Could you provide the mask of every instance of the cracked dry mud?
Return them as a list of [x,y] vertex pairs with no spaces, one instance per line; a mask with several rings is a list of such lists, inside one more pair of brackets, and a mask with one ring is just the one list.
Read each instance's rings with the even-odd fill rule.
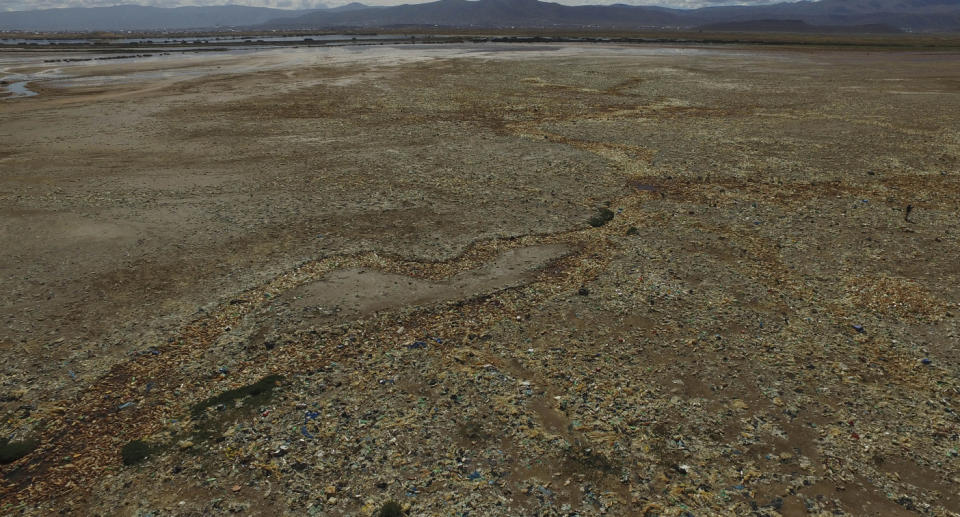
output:
[[[37,444],[30,454],[0,465],[0,509],[4,515],[371,515],[391,499],[413,515],[960,515],[960,353],[958,349],[960,141],[960,59],[953,53],[635,47],[450,45],[265,51],[110,62],[62,69],[71,78],[32,83],[38,97],[0,100],[0,264],[2,275],[2,440]],[[125,445],[141,439],[145,458],[121,457]],[[24,55],[18,73],[43,69],[35,55]],[[604,207],[615,216],[601,227],[587,223]]]

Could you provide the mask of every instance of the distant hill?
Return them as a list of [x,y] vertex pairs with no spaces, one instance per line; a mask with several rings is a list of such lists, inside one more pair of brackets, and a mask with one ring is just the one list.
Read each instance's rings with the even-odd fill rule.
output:
[[378,8],[373,6],[369,6],[358,2],[353,2],[338,7],[328,8],[329,11],[334,12],[342,12],[356,10],[361,9]]
[[353,10],[346,12],[319,11],[300,17],[274,21],[269,26],[287,28],[350,27],[361,28],[411,26],[427,26],[489,28],[521,27],[528,28],[575,27],[591,26],[617,28],[658,27],[678,24],[681,20],[680,11],[655,7],[638,7],[621,5],[603,6],[567,6],[535,0],[440,0],[435,2],[371,9]]
[[106,31],[131,30],[171,30],[200,29],[220,27],[240,27],[258,25],[271,21],[301,16],[311,12],[251,7],[235,6],[161,8],[129,5],[108,7],[88,8],[68,8],[7,12],[0,11],[0,30],[73,31],[101,30]]
[[698,25],[739,21],[762,20],[798,20],[813,25],[833,26],[886,25],[904,30],[927,31],[960,31],[960,0],[823,0],[814,2],[807,1],[759,6],[737,6],[704,8],[690,12],[689,19]]
[[805,33],[828,34],[833,33],[856,34],[886,34],[899,33],[903,31],[888,25],[853,25],[849,26],[837,25],[824,26],[820,25],[812,25],[800,20],[751,20],[747,21],[724,22],[700,26],[696,29],[708,32],[753,32],[786,33]]
[[712,7],[692,10],[622,5],[599,5],[569,6],[535,0],[438,0],[430,3],[375,7],[354,3],[334,8],[298,11],[235,6],[164,8],[133,6],[54,9],[0,13],[0,30],[78,31],[89,30],[176,30],[239,27],[262,29],[327,29],[413,27],[480,28],[580,28],[625,30],[658,27],[729,27],[723,30],[770,31],[887,31],[891,30],[960,32],[960,0],[832,0],[806,1],[768,5]]
[[626,29],[652,27],[694,27],[722,23],[768,21],[793,21],[819,27],[888,27],[898,30],[933,31],[960,31],[960,0],[834,0],[806,1],[759,6],[728,6],[687,10],[621,5],[568,6],[535,0],[439,0],[430,3],[337,12],[329,10],[318,11],[299,17],[272,21],[266,26],[289,28],[361,28],[419,26],[499,28],[510,27],[535,28],[605,28]]

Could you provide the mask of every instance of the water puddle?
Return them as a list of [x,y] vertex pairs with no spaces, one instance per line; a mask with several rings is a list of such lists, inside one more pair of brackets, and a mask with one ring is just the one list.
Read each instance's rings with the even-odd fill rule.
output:
[[156,45],[187,44],[242,44],[265,43],[300,43],[354,41],[376,41],[442,38],[450,36],[419,34],[389,34],[361,33],[353,34],[345,33],[287,36],[212,36],[136,38],[95,38],[73,39],[15,38],[0,38],[0,45],[17,46],[56,46],[60,45],[71,46],[85,45],[92,46]]
[[29,84],[62,76],[62,71],[58,68],[37,68],[33,70],[25,69],[21,66],[29,64],[30,60],[15,59],[11,60],[0,59],[0,100],[6,100],[36,96],[40,94],[30,88]]
[[5,99],[19,98],[24,97],[32,97],[38,95],[37,93],[28,88],[29,80],[20,80],[3,78],[5,79],[0,79],[0,85],[8,94]]

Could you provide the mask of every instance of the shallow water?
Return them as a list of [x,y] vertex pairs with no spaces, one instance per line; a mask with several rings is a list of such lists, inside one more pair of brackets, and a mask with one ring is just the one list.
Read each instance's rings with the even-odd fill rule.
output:
[[12,52],[0,54],[0,79],[10,83],[1,89],[11,93],[6,100],[37,95],[28,87],[32,82],[55,88],[88,87],[110,84],[144,82],[154,80],[184,80],[212,75],[235,74],[315,66],[326,66],[360,61],[387,66],[438,59],[469,58],[510,60],[541,56],[545,57],[630,55],[645,56],[677,56],[698,55],[739,56],[756,53],[741,50],[565,43],[555,44],[467,43],[434,44],[428,45],[392,43],[377,45],[267,47],[240,44],[220,52],[168,52],[146,55],[119,56],[115,54],[92,52]]
[[402,40],[414,37],[419,39],[429,37],[421,34],[322,34],[320,35],[274,36],[255,36],[251,37],[227,36],[134,38],[102,40],[98,39],[24,39],[20,38],[0,39],[0,45],[31,45],[44,46],[67,45],[113,45],[194,44],[201,43],[205,44],[226,43],[249,44],[260,42],[267,42],[271,43],[284,42],[296,43],[314,41],[329,41]]
[[43,69],[33,73],[17,71],[14,66],[6,66],[27,62],[9,59],[4,59],[0,61],[0,79],[4,84],[0,86],[0,93],[8,93],[3,99],[11,99],[37,96],[38,94],[29,87],[30,83],[51,79],[60,75],[60,70],[56,68]]
[[58,44],[68,45],[89,44],[91,40],[81,39],[46,40],[44,39],[16,39],[18,38],[6,39],[0,38],[0,45],[30,45],[32,44],[40,46],[46,46]]
[[27,86],[30,81],[21,81],[12,83],[6,86],[6,90],[11,93],[13,97],[30,97],[38,95],[37,93],[31,90]]

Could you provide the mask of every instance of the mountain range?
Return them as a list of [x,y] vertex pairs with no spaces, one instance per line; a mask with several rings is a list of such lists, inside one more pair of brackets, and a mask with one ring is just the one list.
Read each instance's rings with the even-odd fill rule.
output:
[[[77,8],[66,8],[20,11],[0,11],[0,30],[73,31],[132,31],[210,29],[232,27],[250,27],[302,16],[315,10],[289,10],[231,5],[223,6],[163,8],[133,5],[120,5],[109,7]],[[332,14],[348,12],[355,9],[367,9],[371,7],[358,3],[353,3],[338,7],[321,9]]]
[[655,27],[675,27],[692,28],[710,24],[776,20],[798,22],[814,26],[881,26],[914,31],[960,31],[960,0],[832,0],[806,1],[758,6],[727,6],[687,10],[640,6],[610,5],[567,6],[535,0],[439,0],[430,3],[371,9],[359,9],[346,12],[317,11],[298,17],[271,22],[271,26],[291,28],[330,28],[353,27],[357,28],[430,26],[472,28],[589,28],[633,29]]
[[370,9],[359,9],[346,12],[333,12],[317,11],[300,17],[274,21],[272,25],[288,28],[327,27],[350,27],[365,28],[411,26],[429,26],[471,28],[499,28],[520,27],[531,28],[554,27],[580,27],[591,26],[621,28],[644,26],[649,27],[659,27],[679,24],[681,20],[680,11],[656,7],[641,7],[621,5],[602,6],[598,5],[568,6],[535,0],[440,0],[435,2]]
[[228,27],[266,29],[367,29],[404,27],[485,28],[553,28],[632,29],[666,27],[723,30],[762,30],[796,32],[855,30],[887,32],[894,30],[960,32],[960,0],[831,0],[805,1],[758,6],[723,6],[688,10],[646,6],[610,5],[568,6],[536,0],[439,0],[429,3],[382,7],[372,7],[357,3],[340,7],[302,11],[236,6],[161,8],[128,5],[96,8],[72,8],[9,12],[0,12],[0,30],[80,31],[89,30],[176,30],[221,28]]
[[885,25],[905,30],[954,32],[960,30],[960,0],[822,0],[814,2],[808,1],[760,6],[738,6],[705,8],[690,12],[697,25],[715,23],[754,20],[798,20],[809,24],[826,26]]
[[68,8],[6,12],[0,12],[0,30],[77,31],[111,31],[130,30],[135,31],[160,29],[171,30],[182,30],[198,28],[236,27],[257,25],[302,16],[311,12],[240,6],[223,6],[164,8],[130,5],[121,5],[112,7]]

